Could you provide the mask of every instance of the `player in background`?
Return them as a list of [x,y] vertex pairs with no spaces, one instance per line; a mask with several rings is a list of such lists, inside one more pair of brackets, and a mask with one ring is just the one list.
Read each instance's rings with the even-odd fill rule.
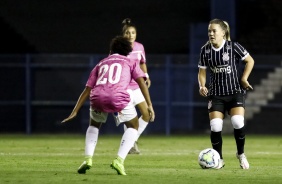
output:
[[[200,96],[208,97],[208,108],[211,130],[210,138],[213,148],[219,152],[221,159],[218,169],[222,168],[224,164],[222,153],[222,137],[221,133],[223,126],[223,120],[226,111],[231,117],[231,121],[234,128],[234,137],[236,141],[237,151],[236,155],[239,160],[240,165],[242,169],[249,169],[249,164],[244,153],[245,141],[244,112],[245,114],[245,101],[246,91],[252,89],[252,86],[248,83],[248,78],[254,66],[254,60],[245,48],[240,45],[239,43],[230,41],[230,32],[229,25],[225,22],[219,19],[214,19],[209,22],[208,31],[209,42],[204,45],[201,49],[200,58],[198,65],[199,69],[198,75],[199,89]],[[206,70],[210,69],[210,79],[209,88],[206,87]],[[244,68],[239,67],[243,64]]]
[[142,71],[137,63],[131,61],[127,56],[132,50],[131,44],[128,39],[122,36],[118,36],[111,41],[110,48],[110,55],[99,62],[91,72],[85,88],[79,97],[75,106],[69,117],[63,120],[62,124],[76,117],[81,107],[83,106],[84,102],[90,98],[90,123],[86,132],[85,145],[85,160],[78,169],[78,173],[83,174],[92,167],[92,159],[98,139],[99,131],[102,124],[106,122],[108,114],[118,112],[118,113],[115,117],[117,127],[123,121],[127,128],[122,137],[120,146],[117,154],[117,158],[112,161],[111,167],[116,170],[119,175],[126,175],[124,167],[124,161],[129,151],[132,147],[138,136],[138,119],[137,112],[133,103],[132,94],[132,90],[127,88],[132,79],[135,79],[142,92],[148,105],[146,106],[149,116],[149,121],[154,121],[155,116],[147,85],[146,84],[144,78],[146,78],[144,72]]
[[[137,42],[136,43],[137,31],[136,26],[132,23],[131,19],[127,18],[122,21],[123,28],[122,26],[122,35],[125,37],[129,39],[132,45],[133,49],[128,56],[130,59],[137,63],[145,74],[147,78],[146,82],[149,88],[151,84],[148,73],[147,69],[145,53],[144,47],[141,43]],[[129,153],[132,154],[138,154],[141,152],[138,148],[137,141],[140,136],[147,126],[150,118],[147,109],[147,104],[141,91],[138,85],[135,80],[132,80],[129,86],[129,88],[133,90],[134,104],[136,106],[137,106],[141,114],[141,118],[140,116],[139,121],[138,135],[133,147],[130,149]],[[127,128],[126,126],[125,126],[124,127],[125,132]]]

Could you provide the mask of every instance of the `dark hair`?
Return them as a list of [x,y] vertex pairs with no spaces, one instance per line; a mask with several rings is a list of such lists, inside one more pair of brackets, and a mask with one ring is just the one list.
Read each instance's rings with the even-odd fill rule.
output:
[[218,24],[222,29],[223,31],[224,29],[225,34],[224,38],[229,41],[231,41],[230,34],[230,28],[228,23],[227,22],[220,19],[214,19],[210,21],[209,24]]
[[115,36],[117,37],[113,38],[110,44],[110,53],[113,54],[115,53],[126,56],[132,51],[132,47],[130,41],[126,38],[122,36]]
[[123,20],[122,23],[123,27],[122,28],[122,35],[125,33],[128,27],[134,27],[137,32],[137,28],[136,27],[132,22],[130,18],[127,18]]

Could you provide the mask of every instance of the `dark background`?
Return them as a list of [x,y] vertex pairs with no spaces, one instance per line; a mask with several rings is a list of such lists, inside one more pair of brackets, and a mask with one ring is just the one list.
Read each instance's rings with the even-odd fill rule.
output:
[[[207,28],[209,20],[213,18],[220,18],[228,21],[230,17],[211,17],[211,2],[214,2],[214,8],[218,11],[224,11],[225,7],[220,5],[225,1],[219,0],[199,0],[195,1],[185,0],[165,0],[161,1],[151,0],[134,1],[124,0],[119,1],[113,0],[39,0],[0,0],[0,6],[1,42],[2,46],[1,53],[108,53],[109,42],[111,38],[120,33],[122,19],[129,17],[135,23],[138,29],[138,35],[137,40],[144,44],[147,53],[154,54],[186,54],[190,52],[189,43],[190,39],[189,37],[191,24],[205,23]],[[243,45],[253,54],[280,54],[282,50],[281,38],[282,26],[282,0],[234,0],[234,12],[231,16],[234,20],[234,24],[230,31],[236,33],[232,39],[238,41]]]
[[[124,0],[24,0],[0,0],[1,45],[0,56],[0,132],[52,133],[71,132],[84,132],[88,125],[88,104],[84,106],[78,118],[68,125],[64,125],[60,123],[71,111],[84,86],[92,66],[109,53],[109,43],[112,38],[121,32],[121,23],[124,18],[131,18],[136,25],[138,30],[137,40],[145,46],[149,72],[153,84],[150,90],[157,116],[156,122],[148,127],[144,133],[186,133],[205,132],[209,129],[208,116],[206,109],[206,100],[198,94],[197,69],[198,55],[201,47],[207,40],[207,32],[208,22],[214,18],[219,18],[230,22],[232,40],[237,41],[245,47],[254,58],[256,63],[250,79],[253,86],[257,85],[264,86],[261,82],[272,72],[281,67],[282,53],[282,0],[165,0],[161,1],[151,0],[134,1]],[[248,132],[253,133],[261,133],[281,134],[281,121],[277,115],[281,111],[282,103],[281,85],[277,85],[279,75],[271,88],[271,92],[278,87],[280,91],[276,93],[270,93],[273,97],[253,118],[246,120]],[[103,131],[111,134],[117,129],[113,123],[107,123]]]

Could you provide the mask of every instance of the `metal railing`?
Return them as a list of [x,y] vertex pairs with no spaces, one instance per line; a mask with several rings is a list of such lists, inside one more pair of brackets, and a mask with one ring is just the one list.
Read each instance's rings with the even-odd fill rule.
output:
[[[36,112],[32,111],[37,107],[53,107],[72,108],[79,93],[87,79],[90,71],[105,55],[92,54],[94,55],[72,54],[47,54],[35,55],[27,54],[25,55],[0,55],[0,63],[2,86],[2,92],[0,102],[0,109],[11,108],[10,112],[6,111],[2,116],[14,116],[13,107],[21,107],[25,113],[20,115],[23,122],[16,122],[16,124],[25,122],[25,133],[30,134],[34,132],[33,125],[39,122],[32,116],[36,116]],[[172,130],[183,129],[190,131],[195,130],[194,124],[196,117],[194,117],[194,108],[201,108],[205,110],[206,102],[197,93],[198,89],[197,82],[197,74],[198,70],[197,65],[198,56],[180,55],[147,55],[148,67],[153,85],[150,90],[153,101],[157,115],[163,126],[161,130],[156,130],[170,135]],[[262,74],[261,78],[269,71],[276,67],[276,63],[272,64],[260,64],[256,65],[257,74]],[[57,88],[57,91],[63,90],[67,86],[71,86],[70,91],[74,90],[76,94],[71,96],[69,95],[64,96],[64,92],[51,95],[55,90],[50,87]],[[272,108],[281,108],[282,101],[269,106]],[[15,122],[10,122],[5,117],[1,124],[10,124],[14,126]],[[175,112],[181,112],[186,115],[183,117],[174,115]],[[173,121],[186,121],[182,125],[178,124]],[[256,80],[260,78],[256,74]],[[77,76],[79,80],[74,80]],[[50,77],[50,81],[45,79]],[[15,81],[20,82],[17,85]],[[62,90],[59,86],[63,86]],[[88,102],[85,106],[89,106]],[[60,75],[63,71],[64,74]],[[79,81],[79,84],[75,83]]]

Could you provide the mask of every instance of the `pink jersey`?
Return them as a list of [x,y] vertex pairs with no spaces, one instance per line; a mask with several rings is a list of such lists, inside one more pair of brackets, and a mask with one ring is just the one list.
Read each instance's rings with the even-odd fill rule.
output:
[[97,64],[91,72],[87,82],[85,86],[92,88],[90,95],[90,103],[93,108],[99,111],[106,112],[119,112],[128,104],[130,100],[130,96],[127,91],[130,81],[136,79],[140,77],[145,77],[144,72],[140,68],[137,62],[133,62],[127,57],[117,54],[113,54],[102,60]]
[[[135,42],[133,44],[133,49],[132,51],[128,56],[131,60],[137,63],[138,63],[138,65],[141,63],[146,63],[145,51],[143,45],[141,43]],[[139,87],[135,80],[131,80],[129,87],[129,89],[130,89],[134,90],[139,88]]]

